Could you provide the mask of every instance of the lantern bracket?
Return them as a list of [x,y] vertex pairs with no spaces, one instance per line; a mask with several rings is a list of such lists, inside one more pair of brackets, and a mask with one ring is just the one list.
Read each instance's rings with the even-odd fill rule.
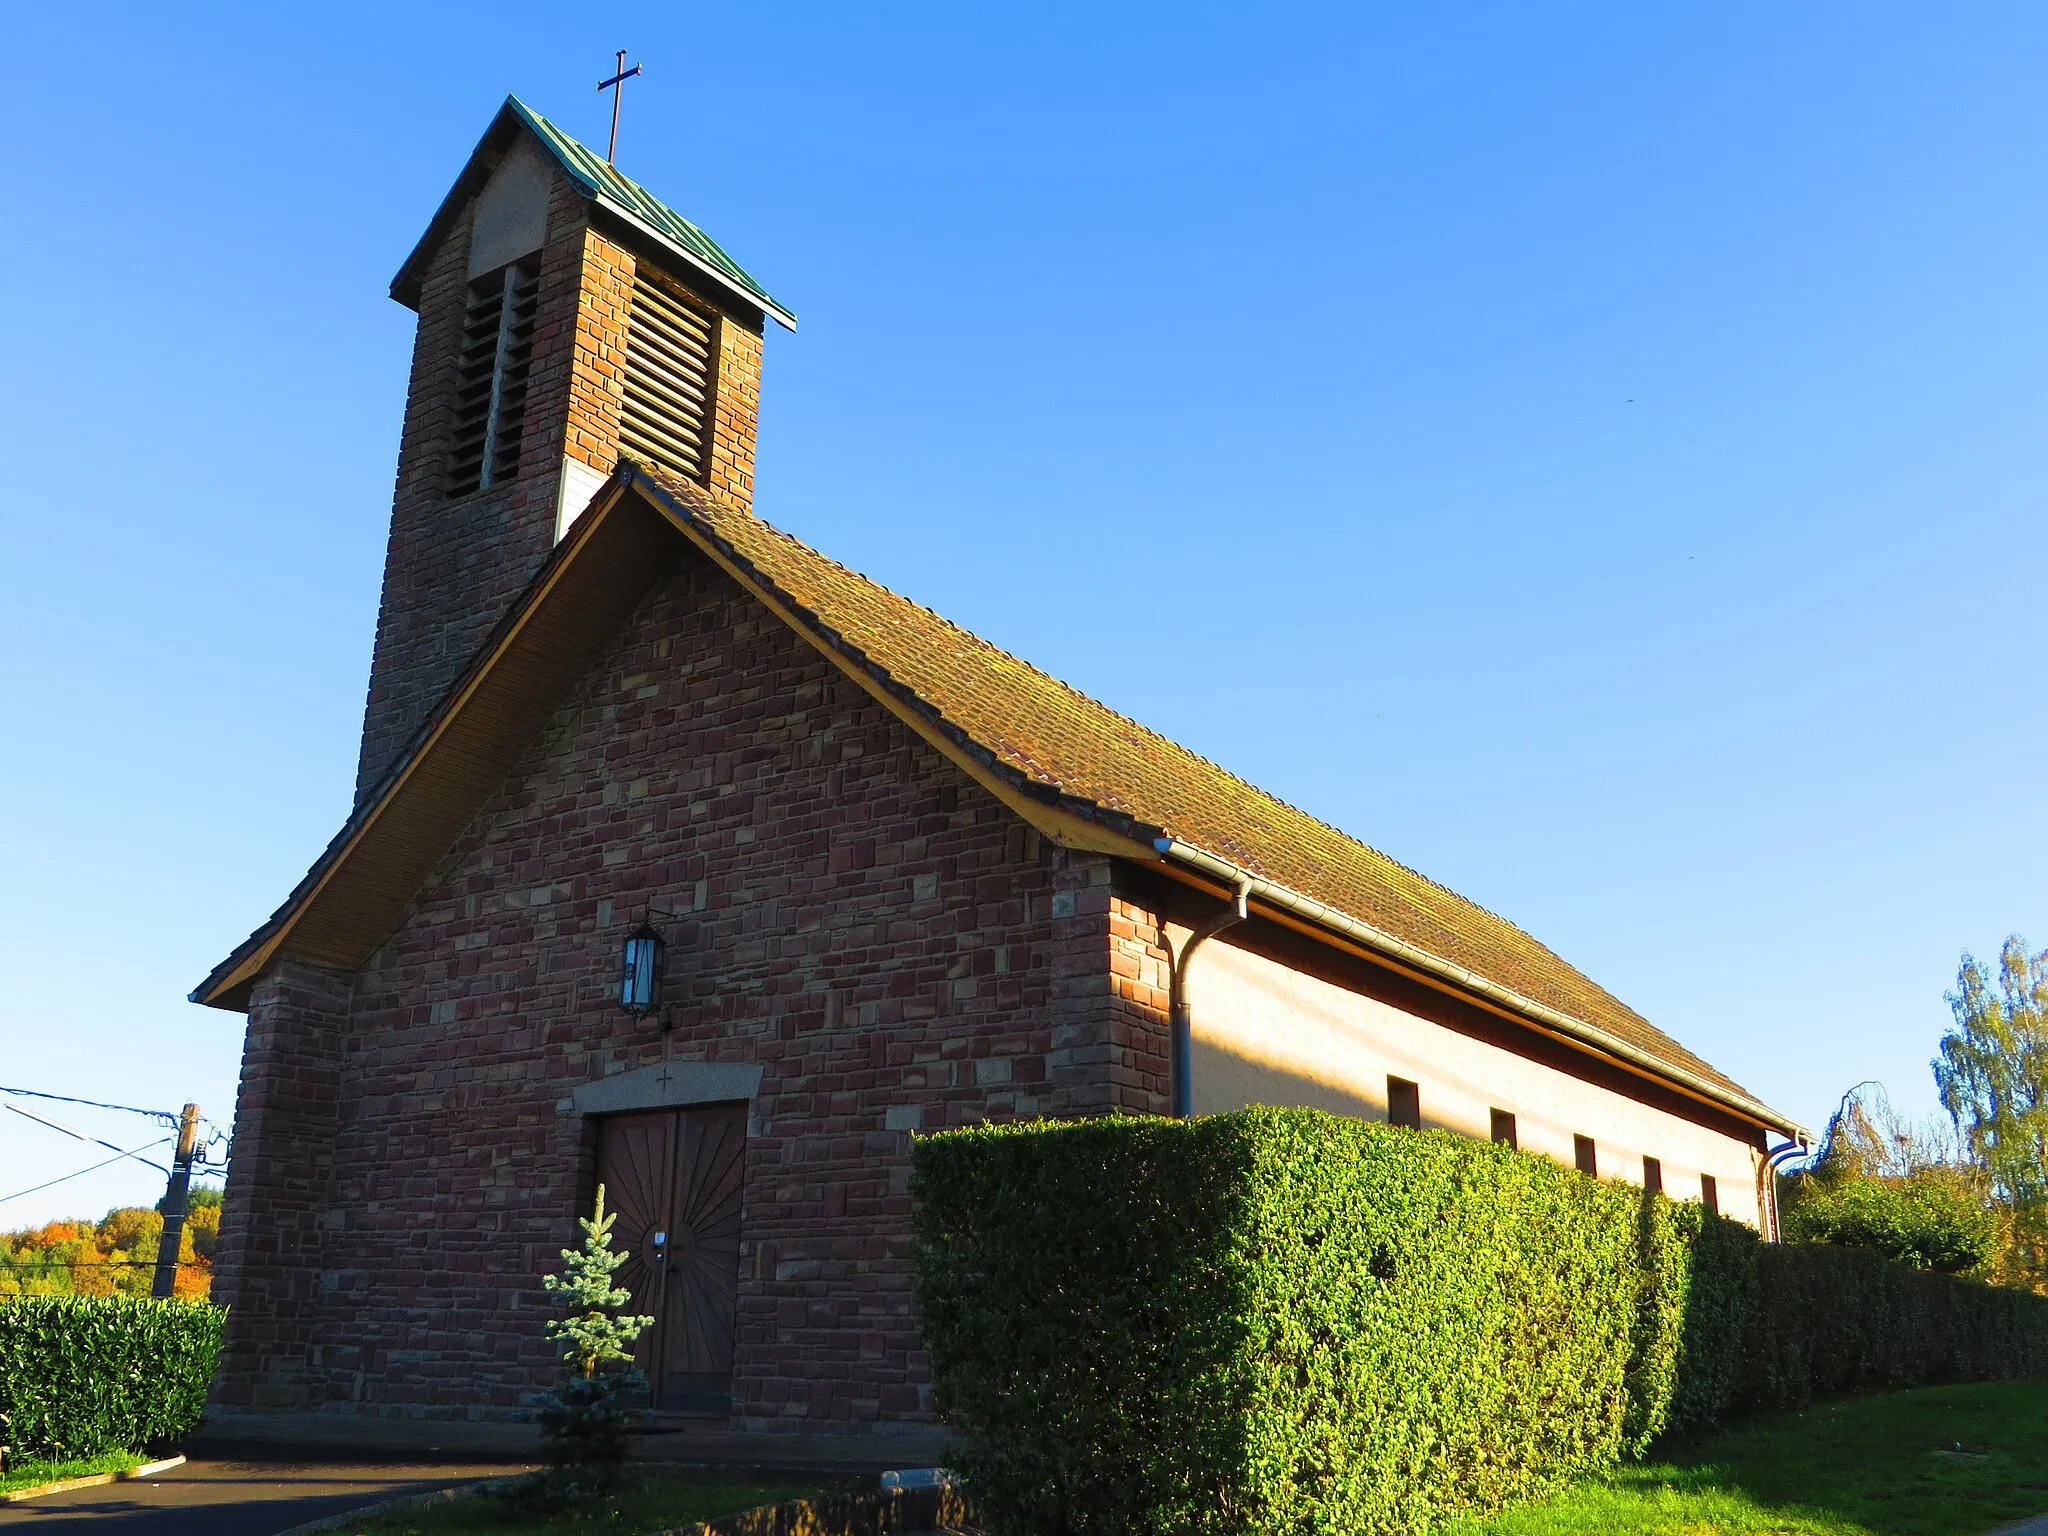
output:
[[624,944],[617,1002],[624,1011],[637,1017],[659,1013],[664,1035],[673,1026],[662,994],[664,961],[667,942],[652,921],[657,916],[668,922],[678,921],[684,914],[649,906],[644,907],[641,921],[628,935]]

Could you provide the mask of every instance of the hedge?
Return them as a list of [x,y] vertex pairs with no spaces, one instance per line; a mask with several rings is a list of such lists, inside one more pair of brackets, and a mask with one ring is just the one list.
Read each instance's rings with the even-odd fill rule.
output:
[[136,1450],[182,1437],[198,1424],[222,1342],[223,1311],[206,1303],[76,1295],[0,1300],[0,1443],[10,1444],[14,1455],[49,1460],[84,1459],[119,1450]]
[[985,1127],[918,1138],[912,1184],[916,1291],[939,1414],[959,1435],[955,1457],[994,1536],[1071,1536],[1099,1532],[1421,1532],[1455,1515],[1481,1514],[1642,1450],[1666,1428],[1701,1428],[1737,1406],[1796,1403],[1817,1390],[2048,1372],[2048,1302],[1896,1266],[1873,1252],[1767,1246],[1735,1223],[1489,1143],[1294,1110],[1255,1109],[1191,1122],[1127,1119]]
[[1758,1302],[1749,1319],[1735,1406],[1798,1406],[1817,1393],[1900,1389],[1936,1382],[2048,1377],[2048,1301],[2031,1292],[1964,1281],[1901,1263],[1868,1249],[1817,1245],[1763,1245],[1751,1241],[1746,1246],[1758,1273]]
[[1908,1177],[1806,1174],[1787,1180],[1782,1216],[1784,1230],[1790,1241],[1870,1248],[1918,1267],[1952,1273],[1979,1269],[1993,1259],[1999,1248],[1999,1220],[1971,1179],[1955,1170],[1934,1167]]

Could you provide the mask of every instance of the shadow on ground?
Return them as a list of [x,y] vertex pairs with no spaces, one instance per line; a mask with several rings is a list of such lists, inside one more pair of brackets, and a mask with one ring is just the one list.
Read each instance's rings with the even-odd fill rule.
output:
[[503,1465],[362,1465],[233,1461],[194,1461],[156,1478],[86,1489],[0,1507],[0,1532],[83,1530],[86,1521],[109,1536],[271,1536],[304,1523],[393,1498],[428,1492],[506,1473]]
[[1468,1536],[1774,1536],[1975,1536],[2048,1512],[2048,1382],[2001,1382],[1930,1388],[1830,1402],[1797,1412],[1763,1416],[1701,1441],[1661,1444],[1651,1462],[1576,1488],[1548,1504],[1527,1507],[1467,1528]]

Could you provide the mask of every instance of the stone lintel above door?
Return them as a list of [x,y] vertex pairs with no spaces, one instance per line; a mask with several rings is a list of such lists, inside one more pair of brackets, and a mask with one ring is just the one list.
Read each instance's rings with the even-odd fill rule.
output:
[[753,1100],[757,1093],[763,1069],[758,1064],[718,1064],[695,1061],[674,1061],[651,1067],[625,1072],[580,1086],[558,1106],[561,1110],[587,1116],[640,1110]]

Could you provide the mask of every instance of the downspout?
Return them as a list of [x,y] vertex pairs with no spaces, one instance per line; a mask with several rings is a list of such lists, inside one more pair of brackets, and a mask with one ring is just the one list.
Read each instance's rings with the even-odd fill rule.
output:
[[1811,1149],[1804,1136],[1769,1151],[1761,1171],[1767,1228],[1765,1234],[1766,1240],[1775,1243],[1782,1242],[1779,1208],[1778,1177],[1780,1166],[1797,1155],[1807,1155]]
[[1195,927],[1175,958],[1170,973],[1171,1065],[1171,1112],[1175,1118],[1192,1119],[1192,1015],[1186,992],[1186,970],[1195,951],[1209,938],[1245,920],[1252,882],[1249,877],[1239,877],[1231,907]]

